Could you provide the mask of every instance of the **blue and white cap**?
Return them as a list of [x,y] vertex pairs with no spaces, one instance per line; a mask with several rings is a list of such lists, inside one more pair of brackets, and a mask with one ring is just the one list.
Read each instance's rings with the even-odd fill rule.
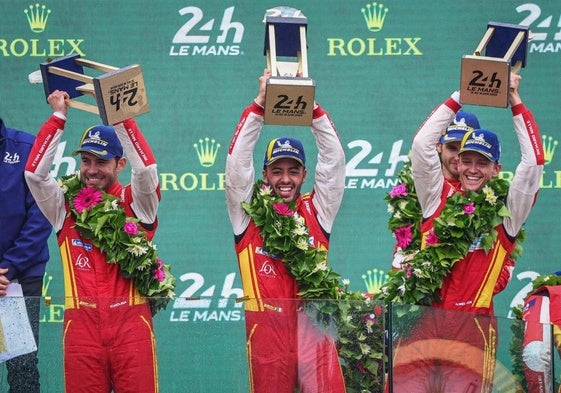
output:
[[295,160],[305,167],[306,158],[302,143],[297,139],[289,137],[281,137],[271,140],[268,144],[265,152],[264,161],[264,168],[281,158],[290,158]]
[[481,129],[476,129],[465,134],[465,135],[461,143],[459,154],[461,154],[467,151],[473,151],[481,154],[491,161],[498,163],[500,158],[501,148],[497,135],[492,131]]
[[468,112],[460,110],[456,114],[455,118],[447,128],[442,134],[440,138],[440,143],[444,144],[451,142],[460,141],[464,138],[465,133],[474,129],[479,129],[480,125],[478,119],[475,114]]
[[117,157],[123,157],[123,148],[119,140],[113,127],[101,125],[96,125],[85,130],[80,141],[80,148],[72,153],[73,156],[84,152],[93,154],[102,159],[107,160]]

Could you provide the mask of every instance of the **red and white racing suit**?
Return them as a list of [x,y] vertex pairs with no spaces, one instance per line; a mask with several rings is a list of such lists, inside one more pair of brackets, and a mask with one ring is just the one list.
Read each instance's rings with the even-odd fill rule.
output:
[[[69,393],[88,392],[108,393],[114,391],[119,393],[158,392],[156,351],[151,312],[147,299],[141,298],[131,279],[124,278],[120,273],[118,264],[107,263],[105,255],[74,228],[74,220],[61,188],[49,173],[65,124],[64,116],[55,113],[42,126],[28,160],[26,168],[26,181],[40,208],[55,229],[62,259],[65,291],[65,306],[63,338],[65,391]],[[150,147],[134,121],[130,119],[114,126],[132,169],[131,184],[124,187],[118,182],[104,191],[119,197],[127,215],[139,218],[143,228],[151,240],[157,227],[156,213],[160,197],[156,163]]]
[[551,330],[553,329],[554,344],[561,356],[561,286],[542,286],[529,295],[524,304],[523,317],[525,324],[525,331],[522,346],[523,352],[524,370],[528,393],[553,393],[552,364],[552,335]]
[[[286,268],[282,260],[268,254],[262,249],[263,241],[258,229],[243,209],[241,203],[250,201],[255,180],[253,154],[263,123],[263,108],[254,103],[243,112],[230,145],[226,165],[225,187],[229,213],[235,237],[235,246],[245,296],[249,298],[245,303],[247,350],[249,366],[250,391],[256,393],[272,392],[277,393],[292,393],[297,385],[302,393],[314,393],[345,392],[344,382],[336,348],[333,339],[319,330],[304,311],[300,310],[297,282]],[[314,242],[313,246],[328,248],[328,237],[343,196],[345,175],[345,163],[344,150],[328,114],[318,105],[313,112],[312,132],[318,147],[318,157],[313,192],[300,196],[297,201],[297,212],[305,221]]]
[[[496,227],[498,237],[490,251],[486,254],[480,243],[480,239],[476,239],[463,259],[455,263],[449,275],[444,278],[440,292],[441,302],[433,305],[417,323],[410,337],[401,340],[395,354],[393,374],[394,391],[411,393],[440,391],[453,392],[491,392],[497,342],[496,322],[493,317],[493,295],[504,280],[505,269],[511,272],[513,267],[509,256],[515,245],[515,240],[534,203],[544,163],[544,156],[538,129],[530,111],[522,103],[512,107],[513,120],[522,155],[510,187],[506,201],[511,217],[505,217],[502,223]],[[457,191],[444,181],[435,147],[442,130],[446,128],[460,107],[458,93],[454,93],[449,99],[435,109],[418,130],[412,145],[412,172],[424,219],[421,228],[424,238],[446,204],[446,200]]]

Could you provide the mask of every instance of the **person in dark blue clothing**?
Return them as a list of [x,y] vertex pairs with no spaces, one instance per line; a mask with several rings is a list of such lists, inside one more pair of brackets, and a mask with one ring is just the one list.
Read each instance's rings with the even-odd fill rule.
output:
[[[8,285],[15,282],[21,284],[33,333],[37,344],[39,336],[39,313],[43,279],[49,255],[48,248],[48,239],[52,230],[50,224],[39,209],[29,190],[24,177],[24,171],[28,156],[35,138],[33,135],[6,127],[2,119],[0,119],[0,227],[2,231],[0,238],[0,296],[6,296]],[[6,361],[7,378],[11,393],[40,393],[40,388],[37,351],[19,356]]]

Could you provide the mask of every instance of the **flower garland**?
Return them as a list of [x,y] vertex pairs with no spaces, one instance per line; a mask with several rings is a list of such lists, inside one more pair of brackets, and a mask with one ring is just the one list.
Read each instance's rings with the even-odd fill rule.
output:
[[166,264],[157,256],[156,247],[152,242],[148,240],[145,232],[138,227],[138,219],[127,216],[119,198],[93,187],[86,187],[85,183],[81,181],[78,174],[63,176],[59,182],[75,220],[75,227],[84,238],[91,239],[93,245],[106,255],[107,263],[118,263],[123,276],[133,280],[136,287],[141,295],[148,297],[153,315],[161,309],[165,309],[170,300],[174,297],[175,278],[170,271],[170,266]]
[[[376,299],[419,305],[430,305],[440,300],[439,291],[445,278],[450,272],[454,264],[466,255],[470,247],[477,239],[487,253],[496,240],[497,232],[494,227],[501,223],[503,218],[510,215],[505,203],[508,187],[507,181],[496,177],[490,180],[480,192],[469,191],[464,194],[458,192],[448,199],[439,217],[434,220],[434,227],[427,236],[427,247],[420,251],[420,225],[421,215],[410,170],[410,165],[406,165],[403,172],[398,176],[402,183],[395,187],[386,198],[389,203],[389,210],[392,214],[388,226],[396,235],[397,240],[404,252],[414,255],[403,270],[393,270],[388,273],[388,280],[381,289]],[[521,253],[522,249],[519,244],[511,254],[511,258],[516,259]],[[522,242],[526,236],[522,229],[517,236],[518,243]],[[409,228],[405,235],[398,231]]]
[[396,178],[401,182],[389,192],[384,199],[388,204],[388,210],[391,214],[388,223],[388,229],[395,235],[399,249],[397,252],[404,256],[412,255],[420,249],[421,245],[421,241],[420,224],[422,220],[422,213],[415,189],[410,166],[410,161],[407,161]]
[[327,329],[335,325],[338,342],[337,347],[348,393],[376,392],[382,391],[383,381],[382,363],[383,354],[384,315],[382,306],[360,292],[349,292],[348,287],[348,280],[343,280],[343,286],[339,282],[340,276],[327,266],[327,250],[311,246],[309,231],[303,219],[296,211],[296,202],[286,203],[279,197],[273,194],[272,189],[261,180],[255,184],[251,202],[241,204],[247,214],[251,217],[261,234],[264,248],[267,252],[281,259],[298,284],[300,298],[308,300],[304,305],[305,310],[320,328]]
[[[561,271],[554,274],[539,275],[532,282],[532,288],[523,299],[523,303],[517,306],[512,309],[515,319],[511,326],[511,330],[513,333],[512,340],[509,349],[511,354],[512,366],[512,371],[514,379],[525,389],[527,388],[527,383],[524,371],[524,364],[522,354],[522,346],[525,329],[525,324],[523,320],[523,305],[532,294],[540,288],[546,286],[554,286],[561,285]],[[559,385],[559,381],[556,381],[556,386]]]

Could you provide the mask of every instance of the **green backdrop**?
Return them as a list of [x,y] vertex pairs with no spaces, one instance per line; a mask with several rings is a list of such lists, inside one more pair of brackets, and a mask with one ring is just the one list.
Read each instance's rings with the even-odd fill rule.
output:
[[[116,67],[141,64],[151,111],[137,118],[158,159],[162,190],[159,230],[155,239],[161,257],[171,264],[177,279],[177,300],[157,317],[163,391],[176,391],[187,379],[195,391],[219,391],[225,382],[244,391],[245,362],[242,307],[233,300],[242,294],[224,195],[224,167],[228,144],[242,110],[256,95],[259,77],[265,65],[263,17],[267,9],[283,4],[301,9],[308,19],[308,58],[310,75],[316,82],[316,100],[330,112],[345,147],[347,164],[347,189],[332,235],[330,262],[334,270],[350,280],[352,290],[376,291],[390,265],[394,241],[386,226],[388,217],[384,196],[395,183],[395,176],[406,159],[413,134],[430,111],[459,87],[461,57],[474,51],[490,21],[528,25],[532,33],[521,89],[522,97],[534,113],[546,142],[547,161],[538,200],[526,224],[527,238],[511,284],[496,299],[496,315],[508,318],[512,305],[519,303],[534,275],[560,270],[555,245],[561,242],[558,228],[561,163],[554,151],[560,137],[558,101],[560,88],[561,30],[561,3],[549,1],[429,1],[391,0],[382,2],[321,0],[296,1],[290,4],[267,1],[83,1],[55,0],[35,2],[12,0],[3,2],[0,29],[0,115],[9,126],[35,133],[50,113],[41,84],[29,84],[28,75],[47,59],[73,54]],[[511,175],[520,156],[512,125],[510,109],[468,106],[464,109],[476,112],[482,125],[499,133],[503,147],[503,176]],[[52,335],[54,346],[62,318],[62,279],[58,252],[53,234],[45,295],[53,296],[53,305],[45,308],[42,329]],[[101,121],[93,114],[71,109],[63,144],[52,172],[58,177],[77,169],[77,160],[71,155],[84,128]],[[255,155],[258,164],[267,139],[289,133],[305,141],[310,168],[315,167],[315,144],[307,127],[266,126]],[[361,10],[380,5],[383,13],[376,26],[370,24]],[[180,297],[203,297],[201,301],[188,301]],[[218,370],[211,378],[206,371],[209,367]],[[57,360],[43,355],[42,362]],[[53,381],[59,376],[55,367]]]

